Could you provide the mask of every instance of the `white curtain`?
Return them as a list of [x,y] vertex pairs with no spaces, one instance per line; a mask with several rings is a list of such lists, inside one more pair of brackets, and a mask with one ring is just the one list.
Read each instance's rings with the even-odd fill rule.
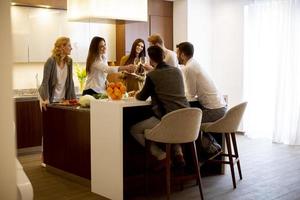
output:
[[244,96],[249,102],[244,122],[244,126],[247,134],[251,137],[267,137],[272,138],[274,142],[296,145],[300,145],[300,0],[258,0],[252,2],[245,6],[244,37]]

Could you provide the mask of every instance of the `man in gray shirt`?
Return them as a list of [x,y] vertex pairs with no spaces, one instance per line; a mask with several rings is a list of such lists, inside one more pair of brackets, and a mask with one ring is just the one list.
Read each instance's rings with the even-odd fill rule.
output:
[[[154,70],[150,71],[146,76],[145,84],[140,92],[136,95],[136,99],[141,100],[145,100],[149,97],[151,97],[153,116],[132,126],[131,129],[131,133],[136,140],[142,145],[145,146],[144,129],[150,129],[157,125],[160,121],[161,117],[170,112],[174,111],[178,109],[189,107],[189,104],[185,95],[183,78],[181,72],[179,68],[172,67],[166,64],[163,60],[164,56],[164,52],[160,47],[156,46],[150,46],[148,49],[148,54],[150,58],[150,63],[154,68]],[[166,153],[162,150],[155,144],[151,144],[150,149],[151,154],[156,157],[158,161],[164,161],[166,157]],[[174,145],[175,157],[174,163],[176,163],[181,166],[184,166],[185,164],[182,151],[180,145]]]

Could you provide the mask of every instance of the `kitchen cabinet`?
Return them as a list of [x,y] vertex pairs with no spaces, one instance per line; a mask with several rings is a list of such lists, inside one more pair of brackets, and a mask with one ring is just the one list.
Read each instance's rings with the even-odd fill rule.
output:
[[12,22],[11,20],[12,28],[12,37],[13,41],[14,57],[14,61],[17,62],[28,62],[29,57],[28,53],[29,43],[29,37],[30,31],[28,13],[30,9],[31,8],[23,7],[25,8],[19,7],[12,7],[11,12]]
[[14,50],[14,62],[45,62],[51,54],[56,39],[61,36],[66,36],[70,38],[73,49],[71,53],[74,62],[86,62],[90,42],[93,37],[96,36],[104,37],[107,43],[108,49],[107,56],[108,54],[108,60],[115,60],[116,44],[115,46],[116,35],[115,24],[108,23],[80,22],[71,22],[67,20],[67,14],[65,10],[37,8],[35,8],[16,6],[12,6],[11,9]]
[[144,40],[146,44],[146,49],[148,46],[147,37],[152,34],[157,34],[161,35],[164,40],[165,46],[169,49],[173,49],[173,2],[167,1],[156,0],[148,1],[148,22],[140,22],[118,21],[116,24],[116,58],[118,63],[123,56],[130,53],[131,47],[135,39],[140,38]]
[[28,14],[30,31],[29,38],[29,62],[42,62],[46,61],[49,56],[50,55],[54,45],[54,42],[59,35],[61,35],[61,29],[62,29],[61,25],[62,11],[58,10],[50,9],[36,8],[32,8]]
[[23,148],[33,147],[37,146],[41,146],[42,136],[42,114],[39,107],[39,101],[35,98],[16,98],[15,101],[15,119],[16,129],[17,147],[18,149]]

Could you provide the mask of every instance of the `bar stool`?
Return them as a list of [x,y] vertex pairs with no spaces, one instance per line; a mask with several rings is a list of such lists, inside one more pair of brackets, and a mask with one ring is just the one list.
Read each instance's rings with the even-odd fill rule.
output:
[[202,117],[202,111],[198,108],[184,108],[169,113],[162,117],[161,122],[153,128],[145,130],[146,148],[149,149],[149,141],[152,141],[165,144],[166,146],[166,181],[167,199],[170,199],[170,195],[171,191],[170,187],[171,169],[171,144],[177,144],[190,143],[192,149],[192,153],[194,164],[196,171],[196,176],[201,198],[203,200],[203,195],[201,182],[201,178],[196,148],[195,141],[198,137],[200,129]]
[[[228,157],[230,161],[220,160],[209,160],[206,162],[214,162],[224,164],[229,164],[230,166],[231,173],[233,185],[234,188],[236,188],[236,184],[234,168],[234,164],[236,164],[237,163],[239,175],[240,179],[242,179],[242,175],[239,156],[238,151],[235,134],[238,130],[239,125],[248,102],[244,102],[240,104],[233,107],[229,110],[227,112],[223,117],[216,121],[211,123],[203,123],[201,126],[201,131],[206,132],[219,133],[224,135],[225,137],[228,154],[223,153],[219,155],[223,156]],[[230,139],[230,135],[232,141],[234,153],[232,152],[232,148]]]

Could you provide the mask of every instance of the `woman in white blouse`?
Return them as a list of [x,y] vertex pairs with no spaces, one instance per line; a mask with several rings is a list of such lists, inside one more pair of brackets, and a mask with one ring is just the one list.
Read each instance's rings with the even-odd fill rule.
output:
[[85,88],[83,92],[83,95],[89,94],[90,95],[101,93],[104,93],[106,89],[106,82],[107,74],[125,70],[129,72],[133,72],[135,67],[131,66],[127,66],[113,67],[108,66],[107,59],[105,56],[106,50],[106,44],[105,39],[97,36],[95,36],[92,40],[90,44],[86,65],[87,78]]

